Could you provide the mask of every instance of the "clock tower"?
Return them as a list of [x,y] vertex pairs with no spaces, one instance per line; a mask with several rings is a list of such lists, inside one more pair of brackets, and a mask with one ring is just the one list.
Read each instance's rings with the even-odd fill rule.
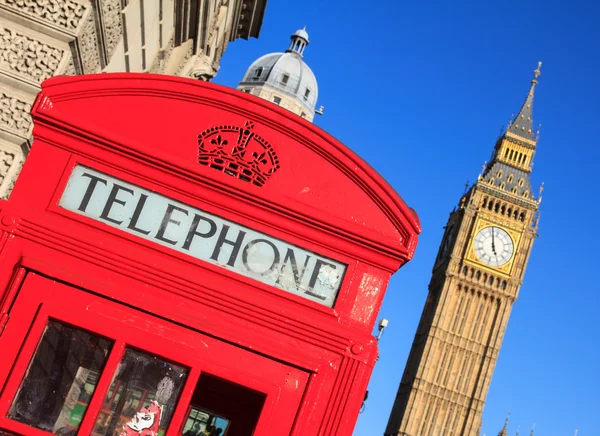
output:
[[537,230],[540,195],[534,199],[530,179],[537,140],[532,121],[532,106],[541,64],[539,62],[528,94],[520,112],[497,141],[489,163],[485,164],[477,181],[461,198],[458,206],[450,214],[433,270],[426,302],[385,433],[389,436],[479,435],[484,404],[512,307],[517,298]]

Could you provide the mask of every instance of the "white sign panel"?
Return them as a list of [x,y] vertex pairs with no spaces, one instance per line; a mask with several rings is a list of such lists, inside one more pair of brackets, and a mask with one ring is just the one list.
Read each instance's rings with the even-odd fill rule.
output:
[[334,304],[347,266],[288,243],[206,212],[83,166],[79,165],[74,168],[59,203],[63,208],[99,221],[121,230],[208,262],[227,268],[237,273],[330,307]]

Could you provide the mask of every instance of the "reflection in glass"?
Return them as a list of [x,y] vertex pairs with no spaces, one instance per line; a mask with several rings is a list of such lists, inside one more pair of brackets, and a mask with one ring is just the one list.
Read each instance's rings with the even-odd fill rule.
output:
[[92,435],[101,436],[118,436],[122,434],[136,434],[145,430],[149,434],[164,434],[170,422],[179,395],[184,385],[187,374],[187,369],[138,350],[127,349],[108,391],[106,398],[95,425]]
[[112,345],[110,340],[76,329],[53,320],[50,320],[28,369],[19,391],[9,413],[10,418],[55,434],[66,435],[75,434],[86,410],[89,400],[95,389],[99,374],[103,368]]
[[197,407],[191,407],[182,432],[183,436],[202,436],[206,435],[213,436],[225,436],[229,424],[229,420]]

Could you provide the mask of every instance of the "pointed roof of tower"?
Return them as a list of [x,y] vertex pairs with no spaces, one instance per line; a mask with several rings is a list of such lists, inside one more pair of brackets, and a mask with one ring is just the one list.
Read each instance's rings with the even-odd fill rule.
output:
[[534,73],[534,77],[531,82],[531,87],[523,105],[516,118],[512,120],[507,130],[509,132],[524,138],[531,140],[535,140],[535,134],[533,127],[532,112],[535,88],[538,82],[537,79],[541,73],[540,69],[542,64],[541,62],[538,62],[538,66]]
[[509,411],[505,420],[504,425],[500,432],[499,431],[498,436],[508,436],[507,428],[510,414],[511,412]]

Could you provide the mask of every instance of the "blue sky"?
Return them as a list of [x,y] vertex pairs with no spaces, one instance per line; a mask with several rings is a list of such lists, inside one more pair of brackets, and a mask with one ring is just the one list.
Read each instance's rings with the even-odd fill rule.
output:
[[304,56],[319,82],[319,100],[326,112],[314,122],[350,147],[376,169],[419,214],[423,229],[415,258],[392,278],[380,315],[391,320],[380,342],[380,359],[373,374],[365,411],[360,415],[354,436],[382,436],[423,306],[432,266],[448,214],[457,203],[467,181],[474,182],[484,161],[488,159],[500,130],[521,107],[538,60],[544,61],[534,104],[534,123],[542,125],[532,179],[535,187],[545,181],[539,232],[521,291],[512,313],[484,411],[482,433],[495,436],[501,428],[508,410],[512,410],[509,433],[527,434],[535,422],[537,435],[573,435],[577,428],[580,436],[600,434],[597,417],[600,409],[600,342],[598,266],[599,237],[596,163],[600,161],[600,149],[597,129],[600,122],[600,90],[597,77],[600,71],[600,5],[596,2],[533,1],[473,2],[457,1],[383,2],[270,0],[259,40],[232,42],[225,54],[216,83],[235,86],[253,60],[266,53],[286,50],[291,32],[306,25],[311,41]]

